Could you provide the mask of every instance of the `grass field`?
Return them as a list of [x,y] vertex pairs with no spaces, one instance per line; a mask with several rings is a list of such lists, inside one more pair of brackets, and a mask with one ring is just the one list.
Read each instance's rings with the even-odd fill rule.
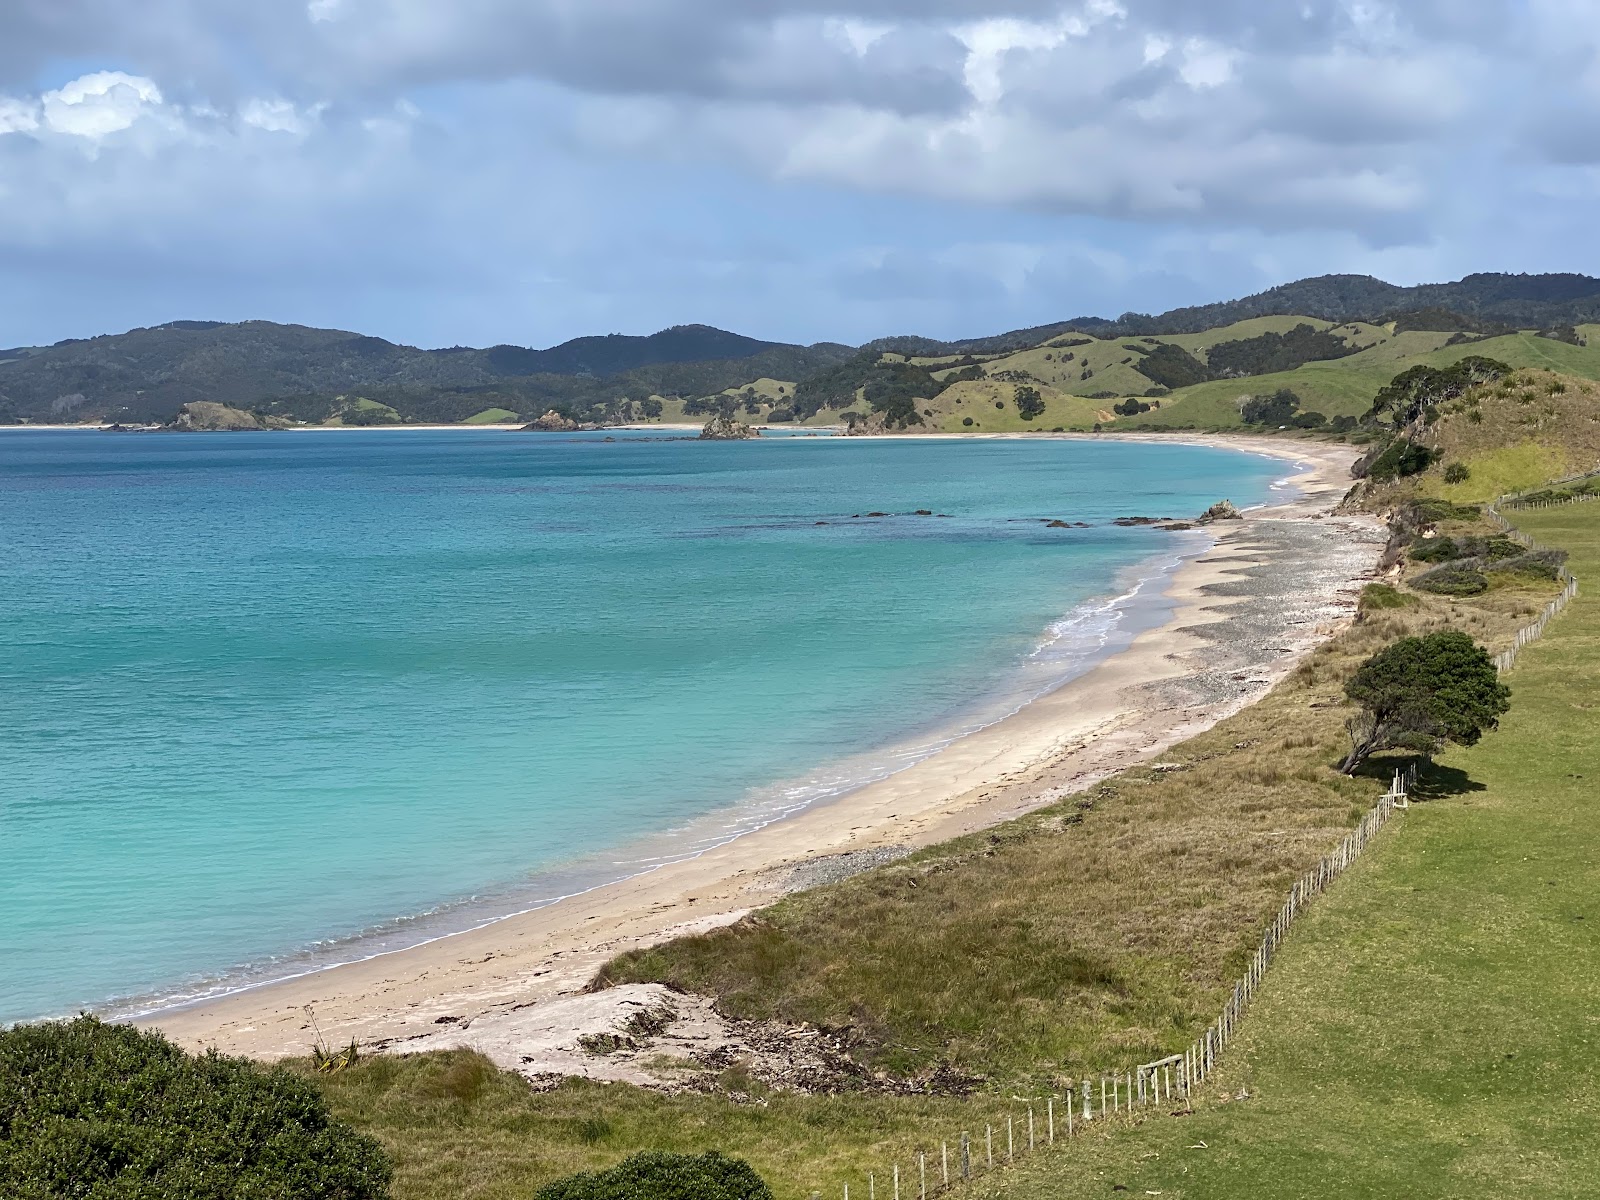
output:
[[[1025,1200],[1109,1195],[1113,1188],[1183,1200],[1435,1197],[1451,1200],[1594,1196],[1600,1164],[1600,1062],[1600,899],[1600,588],[1591,585],[1520,659],[1510,678],[1514,706],[1500,729],[1475,748],[1447,753],[1423,779],[1424,802],[1401,817],[1336,888],[1296,925],[1234,1047],[1190,1117],[1155,1119],[996,1178],[985,1194]],[[1518,514],[1520,526],[1546,543],[1569,548],[1579,579],[1600,581],[1600,513],[1589,505]]]
[[518,420],[518,414],[503,408],[489,408],[465,419],[465,424],[494,424],[512,422]]

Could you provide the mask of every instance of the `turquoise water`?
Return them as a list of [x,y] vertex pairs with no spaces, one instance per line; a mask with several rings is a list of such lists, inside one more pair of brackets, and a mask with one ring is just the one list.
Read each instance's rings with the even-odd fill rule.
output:
[[[1242,505],[1264,501],[1285,464],[1225,450],[1083,442],[795,439],[731,443],[455,431],[175,436],[28,431],[0,435],[0,1021],[97,1007],[129,1011],[415,942],[697,849],[891,770],[1078,671],[1159,607],[1160,575],[1196,537],[1108,525],[1119,514],[1191,514],[1225,494]],[[1046,530],[1050,517],[1092,522],[1091,529]]]

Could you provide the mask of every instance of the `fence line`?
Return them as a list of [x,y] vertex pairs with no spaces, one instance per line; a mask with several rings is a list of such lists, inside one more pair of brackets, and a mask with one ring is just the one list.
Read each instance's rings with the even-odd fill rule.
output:
[[1552,481],[1537,488],[1503,496],[1491,504],[1490,509],[1503,506],[1519,509],[1536,509],[1571,503],[1600,499],[1600,494],[1591,493],[1531,502],[1523,499],[1524,496],[1541,495],[1570,484],[1592,480],[1600,481],[1600,468],[1587,470]]
[[[1217,1018],[1184,1050],[1155,1061],[1087,1076],[1058,1096],[1053,1094],[1026,1101],[1026,1139],[1016,1139],[1017,1110],[1006,1113],[1003,1122],[985,1123],[978,1155],[973,1152],[973,1128],[959,1131],[955,1169],[951,1171],[950,1138],[939,1142],[933,1180],[928,1179],[929,1150],[919,1151],[903,1177],[898,1161],[884,1175],[894,1181],[894,1200],[901,1200],[900,1179],[918,1179],[917,1193],[906,1192],[906,1200],[921,1200],[941,1194],[1021,1158],[1075,1139],[1103,1120],[1132,1117],[1143,1112],[1189,1108],[1193,1089],[1211,1075],[1222,1051],[1228,1046],[1291,926],[1307,905],[1358,859],[1395,811],[1409,807],[1408,788],[1416,782],[1416,764],[1395,774],[1390,788],[1352,831],[1291,887],[1286,899],[1270,923],[1244,974],[1239,978]],[[1003,1123],[1005,1145],[997,1163],[995,1137]],[[1036,1137],[1037,1109],[1044,1109],[1044,1133]],[[876,1172],[866,1178],[866,1195],[874,1195]]]
[[[1563,584],[1562,591],[1542,609],[1535,621],[1517,631],[1510,648],[1495,657],[1494,661],[1497,671],[1502,674],[1508,672],[1514,667],[1521,649],[1542,637],[1547,626],[1579,592],[1578,578],[1563,565],[1558,570],[1558,578]],[[1515,503],[1515,497],[1502,497],[1486,506],[1486,514],[1505,534],[1531,551],[1539,551],[1549,549],[1516,528],[1499,512],[1500,505]],[[1535,505],[1517,504],[1517,508],[1541,508],[1564,504],[1584,502],[1597,497],[1574,497],[1565,501],[1541,502]]]
[[[1312,899],[1320,895],[1361,856],[1395,811],[1409,808],[1409,789],[1417,779],[1416,763],[1394,776],[1391,787],[1351,832],[1292,887],[1219,1015],[1187,1049],[1156,1061],[1083,1078],[1075,1088],[1026,1102],[1027,1140],[1019,1147],[1015,1137],[1015,1111],[1005,1114],[1005,1148],[1001,1162],[996,1163],[994,1141],[998,1123],[985,1123],[981,1156],[974,1160],[971,1129],[960,1131],[955,1172],[951,1171],[949,1140],[940,1141],[935,1178],[928,1180],[928,1151],[920,1151],[907,1170],[915,1169],[917,1192],[906,1191],[904,1200],[927,1200],[1023,1157],[1051,1149],[1058,1140],[1069,1142],[1098,1122],[1176,1106],[1189,1109],[1193,1088],[1208,1078],[1234,1035],[1290,927]],[[1518,630],[1511,648],[1494,659],[1501,674],[1513,668],[1521,648],[1536,640],[1578,592],[1578,579],[1563,566],[1558,574],[1565,587],[1533,623]],[[1600,499],[1593,495],[1529,505],[1516,505],[1514,497],[1502,497],[1488,505],[1485,512],[1503,532],[1533,552],[1547,548],[1516,528],[1499,511],[1500,506],[1542,507]],[[894,1200],[902,1200],[900,1162],[890,1164]],[[1044,1104],[1045,1132],[1036,1139],[1036,1107]],[[867,1195],[875,1199],[876,1172],[867,1176]],[[1600,476],[1598,471],[1560,482]],[[844,1184],[844,1200],[849,1198],[849,1183]]]

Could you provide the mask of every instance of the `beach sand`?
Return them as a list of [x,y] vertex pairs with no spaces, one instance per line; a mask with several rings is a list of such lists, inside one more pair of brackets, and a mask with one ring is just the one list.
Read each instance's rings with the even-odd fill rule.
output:
[[402,1049],[439,1044],[440,1020],[448,1017],[452,1044],[472,1045],[479,1030],[486,1050],[513,1016],[581,990],[602,963],[621,951],[729,923],[793,887],[825,882],[900,853],[998,823],[1059,799],[1183,740],[1257,699],[1311,648],[1353,618],[1357,593],[1375,568],[1387,535],[1372,518],[1334,515],[1357,451],[1345,446],[1264,438],[1158,437],[1163,440],[1226,446],[1301,462],[1295,500],[1208,527],[1216,544],[1175,571],[1167,593],[1177,603],[1171,619],[1075,680],[894,775],[699,855],[546,907],[426,944],[140,1019],[184,1044],[269,1059],[305,1053],[313,1038],[307,1005],[329,1044],[358,1040]]

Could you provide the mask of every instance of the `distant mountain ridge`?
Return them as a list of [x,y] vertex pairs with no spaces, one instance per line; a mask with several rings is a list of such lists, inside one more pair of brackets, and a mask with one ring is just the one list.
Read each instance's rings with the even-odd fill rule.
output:
[[[0,419],[77,419],[90,413],[114,413],[123,420],[170,419],[186,402],[209,401],[249,408],[286,397],[383,389],[482,389],[515,383],[518,396],[534,404],[564,400],[585,390],[578,378],[611,379],[653,369],[681,374],[692,364],[719,390],[755,375],[782,369],[794,376],[827,367],[850,351],[842,346],[805,347],[760,340],[702,325],[680,325],[646,336],[611,335],[579,338],[542,351],[514,346],[425,350],[351,332],[259,321],[233,323],[183,320],[117,334],[0,351]],[[649,390],[652,379],[627,383]]]
[[872,348],[906,355],[1012,353],[1073,331],[1111,337],[1196,333],[1261,316],[1307,316],[1336,322],[1385,320],[1402,313],[1420,310],[1442,310],[1513,328],[1542,328],[1600,321],[1600,278],[1571,273],[1547,274],[1476,273],[1450,283],[1398,286],[1367,275],[1332,274],[1295,281],[1237,300],[1174,309],[1158,315],[1127,313],[1115,319],[1089,316],[973,339],[942,341],[914,336],[888,337],[869,344]]
[[[537,415],[551,409],[602,423],[648,409],[649,397],[703,398],[765,381],[780,397],[859,354],[890,352],[917,357],[1014,354],[1075,333],[1103,340],[1198,334],[1255,318],[1301,316],[1338,323],[1397,321],[1395,333],[1410,329],[1477,331],[1551,330],[1600,321],[1600,278],[1573,274],[1477,274],[1453,282],[1402,287],[1365,275],[1326,275],[1288,283],[1242,299],[1176,309],[1157,315],[1126,313],[1116,319],[1085,317],[954,342],[915,336],[882,338],[858,349],[830,342],[806,346],[766,341],[703,325],[678,325],[647,336],[583,336],[543,350],[510,345],[421,349],[347,331],[259,321],[232,323],[186,320],[47,346],[0,350],[0,422],[109,418],[125,421],[170,420],[186,403],[214,402],[298,421],[339,420],[353,397],[371,398],[401,421],[459,421],[490,411]],[[1117,392],[1110,378],[1096,391]]]

